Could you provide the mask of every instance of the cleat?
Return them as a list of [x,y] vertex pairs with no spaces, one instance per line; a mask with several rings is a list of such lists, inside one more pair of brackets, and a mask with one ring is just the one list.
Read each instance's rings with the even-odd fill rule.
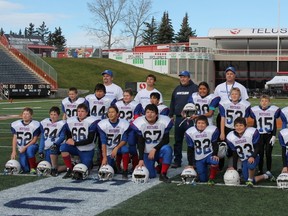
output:
[[214,180],[213,179],[209,179],[207,183],[209,187],[210,186],[214,186],[215,184]]
[[159,164],[155,167],[155,169],[158,175],[159,174],[161,173],[162,166],[163,165]]
[[122,179],[124,180],[128,180],[128,171],[123,171],[122,174]]
[[59,174],[57,169],[56,168],[52,168],[51,171],[51,176],[55,177],[59,176],[57,175]]
[[172,165],[171,163],[171,168],[180,168],[181,166],[181,164],[173,163]]
[[253,188],[254,186],[253,182],[249,181],[246,181],[246,186],[250,188]]
[[276,182],[276,179],[270,171],[266,171],[266,173],[265,173],[268,177],[268,179],[272,182]]
[[167,183],[171,183],[171,181],[167,176],[166,174],[160,174],[159,177],[159,181],[161,181]]
[[62,177],[63,179],[72,178],[72,170],[68,168],[66,174]]
[[30,169],[30,174],[35,175],[37,174],[36,170],[33,168]]

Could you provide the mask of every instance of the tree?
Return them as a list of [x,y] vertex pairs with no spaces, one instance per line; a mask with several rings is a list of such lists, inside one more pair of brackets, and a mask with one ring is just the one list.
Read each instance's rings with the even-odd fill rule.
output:
[[47,37],[50,32],[48,27],[46,25],[44,21],[43,21],[41,25],[37,28],[37,33],[45,42],[47,38]]
[[155,20],[155,19],[156,18],[152,17],[151,23],[149,23],[145,22],[146,28],[143,32],[142,37],[142,43],[145,45],[149,45],[156,44],[157,38],[157,26]]
[[111,49],[112,45],[118,42],[118,41],[112,38],[113,34],[114,27],[118,24],[118,22],[123,20],[123,11],[126,5],[127,0],[93,0],[93,2],[91,3],[87,3],[88,8],[91,13],[92,13],[95,27],[87,27],[88,32],[92,34],[95,34],[104,44],[109,49]]
[[27,37],[32,36],[36,35],[37,32],[34,27],[36,26],[32,23],[31,24],[30,22],[29,27],[24,28],[27,29],[27,33],[25,30],[26,35],[24,36],[29,36]]
[[55,32],[52,35],[53,44],[56,48],[56,51],[64,51],[64,49],[66,46],[66,40],[64,36],[62,34],[62,30],[59,26],[58,30],[57,28],[55,28]]
[[20,28],[18,34],[20,37],[22,34],[22,30]]
[[152,1],[150,0],[130,0],[128,9],[125,17],[123,21],[126,27],[125,31],[122,31],[133,37],[133,47],[135,47],[138,39],[140,38],[143,32],[143,28],[142,30],[141,28],[150,16],[150,11],[152,7]]
[[0,36],[4,35],[5,32],[4,31],[2,27],[1,26],[0,32]]
[[175,38],[176,42],[189,42],[189,37],[193,36],[197,36],[196,34],[196,30],[192,31],[192,29],[189,25],[188,20],[188,14],[186,13],[183,19],[181,26],[181,28],[177,34],[177,36]]
[[157,42],[158,44],[162,44],[173,43],[174,41],[174,30],[170,18],[169,20],[169,16],[168,12],[164,12],[161,22],[158,29],[157,38]]

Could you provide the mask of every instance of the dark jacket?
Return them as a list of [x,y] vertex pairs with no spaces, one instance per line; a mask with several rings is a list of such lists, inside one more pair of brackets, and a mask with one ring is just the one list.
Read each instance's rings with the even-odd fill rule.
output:
[[190,80],[188,85],[185,86],[180,84],[180,85],[175,88],[172,94],[170,106],[170,110],[169,115],[171,118],[173,115],[180,116],[182,111],[184,107],[188,102],[189,97],[191,97],[192,93],[197,92],[198,90],[198,86],[191,80]]

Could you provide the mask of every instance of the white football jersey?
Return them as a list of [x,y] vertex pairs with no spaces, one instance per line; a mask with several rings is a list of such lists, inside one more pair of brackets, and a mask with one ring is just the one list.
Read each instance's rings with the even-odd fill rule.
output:
[[158,106],[157,104],[158,112],[161,116],[162,115],[168,116],[169,115],[169,111],[170,111],[169,107],[163,104],[159,104]]
[[251,112],[250,114],[252,118],[256,121],[257,128],[260,134],[271,133],[273,132],[275,126],[277,125],[274,125],[274,120],[280,117],[280,108],[276,106],[272,105],[273,106],[269,106],[268,108],[264,110],[259,106],[255,106],[251,108]]
[[73,102],[70,101],[69,97],[67,97],[62,100],[62,112],[66,114],[67,119],[71,117],[77,116],[77,108],[79,104],[85,103],[85,98],[81,97],[77,98],[77,100]]
[[219,106],[219,110],[221,117],[225,117],[225,126],[228,128],[234,129],[234,122],[237,117],[249,118],[250,103],[248,101],[244,100],[242,100],[236,104],[232,103],[230,100],[222,101],[221,99]]
[[[97,118],[94,116],[89,116],[84,119],[85,120],[79,121],[78,117],[69,118],[67,121],[66,125],[68,130],[70,131],[72,135],[72,139],[77,142],[83,140],[88,139],[88,136],[89,132],[92,132],[96,134],[97,126]],[[81,146],[77,146],[77,148],[81,151],[89,151],[94,149],[95,147],[95,145],[94,140],[92,143],[85,145]]]
[[122,99],[123,97],[123,91],[120,86],[117,85],[113,83],[112,84],[107,86],[105,85],[106,90],[106,94],[105,95],[113,100],[114,99],[118,100],[117,101]]
[[142,114],[142,108],[141,104],[140,104],[135,101],[131,101],[131,102],[127,104],[122,101],[117,101],[115,105],[116,105],[119,110],[119,116],[121,119],[125,119],[129,122],[133,121],[134,119],[134,115],[136,115],[138,116]]
[[[41,126],[41,131],[44,137],[44,150],[46,150],[50,148],[59,138],[60,133],[62,130],[66,122],[62,120],[52,123],[49,117],[40,122]],[[41,142],[40,145],[42,144]],[[42,143],[42,140],[41,141]]]
[[281,109],[280,118],[281,116],[282,124],[282,128],[287,128],[288,126],[288,107],[285,107]]
[[288,128],[286,128],[279,131],[279,137],[278,135],[279,141],[279,142],[281,146],[282,147],[286,148],[286,156],[287,158],[288,150]]
[[245,131],[243,135],[240,137],[235,134],[234,131],[229,132],[226,138],[227,142],[229,146],[232,150],[237,152],[237,156],[238,155],[240,160],[242,161],[246,160],[253,155],[254,151],[254,144],[255,146],[258,142],[260,136],[258,131],[256,128],[248,127]]
[[98,119],[96,120],[100,120],[106,117],[106,114],[113,101],[113,99],[112,98],[105,95],[105,96],[100,99],[96,99],[98,98],[94,95],[96,94],[90,94],[85,97],[86,101],[87,100],[90,112],[90,115],[94,116]]
[[[205,97],[204,98],[200,96],[198,92],[194,92],[191,97],[188,101],[189,102],[194,103],[198,111],[198,115],[203,115],[209,112],[211,108],[212,109],[216,110],[214,109],[219,106],[220,97],[213,94],[210,94]],[[212,116],[208,118],[209,125],[213,125],[213,114]]]
[[160,98],[159,103],[163,103],[163,99],[162,95],[158,90],[154,88],[153,90],[149,91],[147,89],[143,89],[139,91],[136,95],[134,99],[136,102],[141,103],[143,110],[145,110],[145,108],[149,103],[150,105],[150,94],[154,92],[158,92],[160,94]]
[[[119,120],[118,124],[114,127],[110,122],[109,119],[103,119],[105,120],[101,120],[98,124],[98,129],[101,136],[101,132],[102,132],[106,135],[104,139],[101,137],[101,142],[107,144],[107,156],[111,155],[112,151],[123,139],[123,135],[128,129],[130,124],[129,123],[129,122],[123,119],[119,119]],[[127,140],[123,140],[126,141],[127,143]]]
[[22,120],[18,120],[11,123],[11,128],[12,134],[17,136],[17,144],[18,150],[20,150],[32,140],[34,136],[39,136],[41,132],[40,129],[40,124],[38,121],[34,120],[33,120],[28,124],[23,124],[23,122]]
[[218,85],[216,87],[214,91],[214,93],[215,95],[220,97],[221,99],[221,101],[228,100],[230,99],[230,93],[231,89],[236,87],[239,88],[239,89],[241,93],[241,99],[245,100],[249,99],[248,92],[247,94],[247,89],[241,84],[235,81],[233,85],[227,85],[227,83],[225,82]]
[[188,146],[194,148],[195,156],[195,160],[200,160],[204,158],[205,158],[213,153],[213,150],[212,143],[217,141],[217,140],[219,136],[219,131],[217,127],[213,125],[210,125],[205,128],[205,130],[201,132],[196,129],[196,127],[190,127],[185,133],[186,141]]
[[145,148],[144,153],[148,153],[156,146],[160,143],[164,135],[164,134],[169,132],[173,125],[172,120],[168,117],[160,114],[156,122],[152,125],[146,120],[145,116],[138,117],[132,124],[132,128],[137,132],[137,134],[142,136],[145,140]]

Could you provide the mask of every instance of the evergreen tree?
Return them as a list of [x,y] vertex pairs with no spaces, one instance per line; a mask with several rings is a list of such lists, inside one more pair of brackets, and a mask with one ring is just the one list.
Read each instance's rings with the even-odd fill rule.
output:
[[36,33],[38,32],[34,30],[36,29],[34,28],[35,26],[32,22],[31,24],[30,22],[29,27],[25,28],[27,29],[27,35],[24,35],[29,37],[30,36],[38,35]]
[[59,26],[59,28],[55,28],[55,32],[52,35],[53,44],[56,48],[56,51],[63,51],[66,45],[66,40],[64,36],[62,34],[62,30]]
[[53,38],[53,33],[50,32],[47,37],[46,44],[46,45],[53,46],[54,45]]
[[152,17],[151,23],[147,23],[147,22],[144,23],[146,27],[146,30],[144,30],[142,38],[142,43],[145,45],[149,45],[156,44],[157,38],[157,26],[155,20],[155,19],[156,18]]
[[1,26],[0,32],[0,36],[4,35],[5,32],[4,31],[2,27]]
[[22,30],[20,28],[18,34],[20,37],[22,34]]
[[183,19],[181,26],[181,28],[177,34],[177,36],[175,38],[176,42],[189,42],[189,37],[194,36],[196,37],[197,36],[196,34],[196,30],[192,31],[192,29],[189,25],[188,20],[188,14],[186,13],[184,18]]
[[41,25],[40,25],[38,29],[37,27],[37,34],[46,42],[47,37],[50,32],[48,27],[46,25],[44,21],[43,21]]
[[158,44],[162,44],[173,43],[174,41],[174,30],[171,21],[171,19],[169,19],[169,15],[168,12],[164,12],[160,25],[158,29],[157,38],[157,42]]

